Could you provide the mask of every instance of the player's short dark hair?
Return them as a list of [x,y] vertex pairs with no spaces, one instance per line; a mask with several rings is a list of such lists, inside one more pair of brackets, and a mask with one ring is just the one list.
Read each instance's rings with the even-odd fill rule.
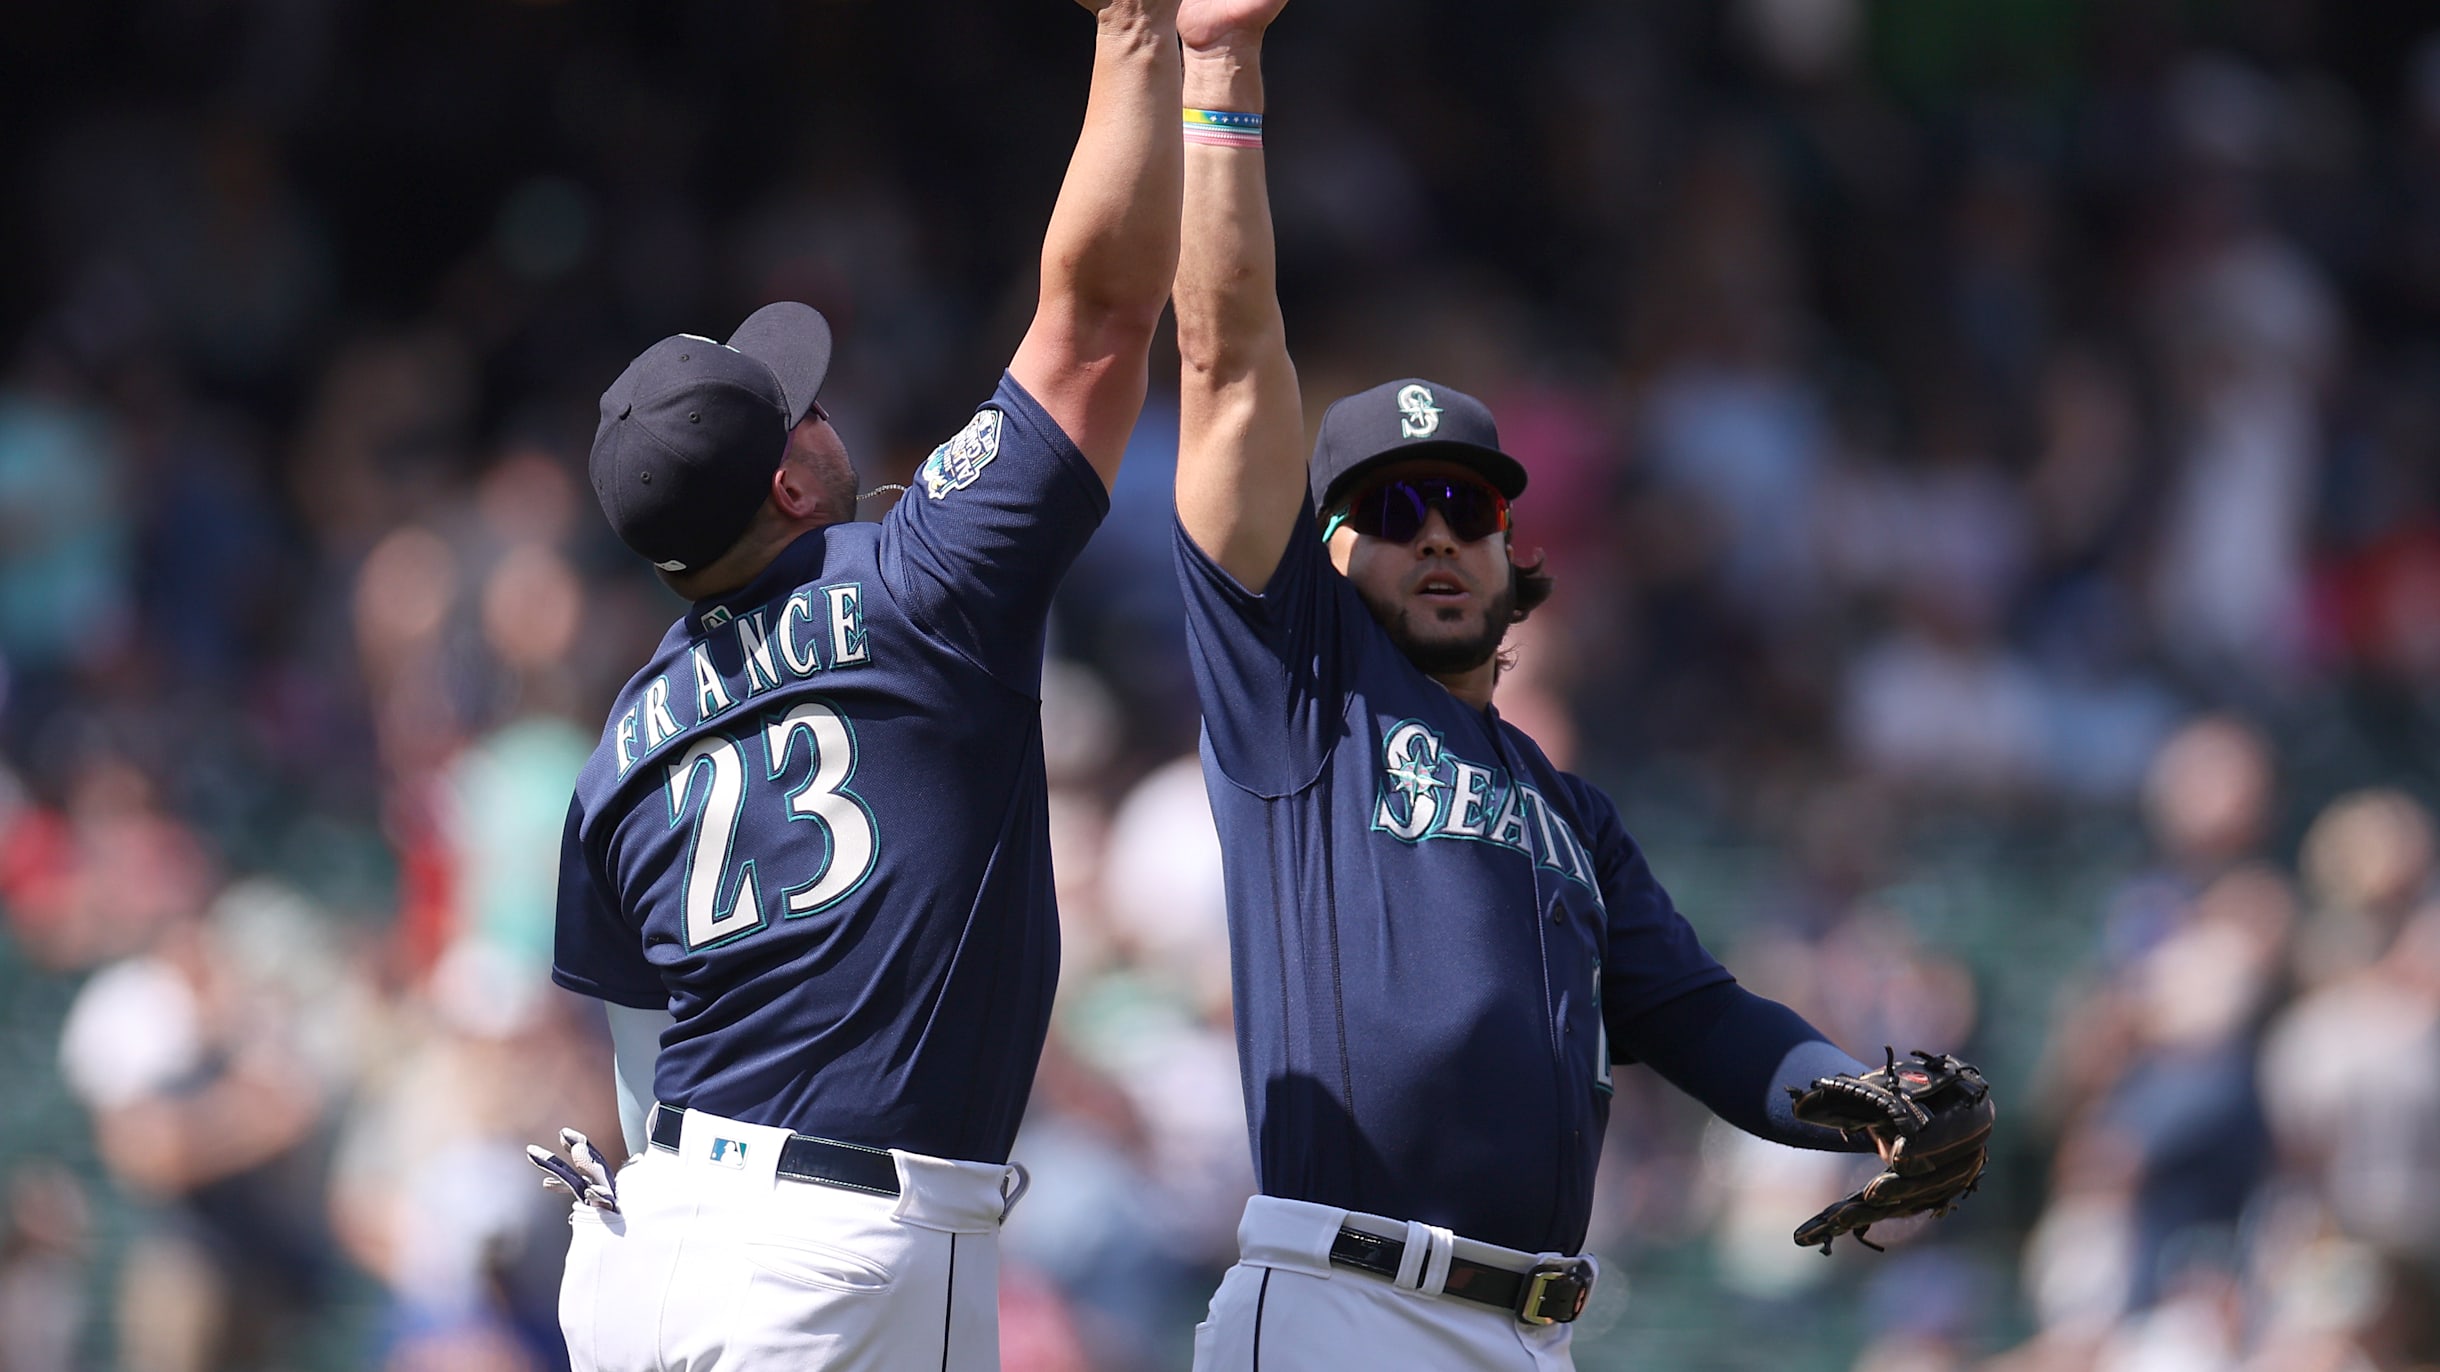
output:
[[1546,568],[1547,554],[1539,549],[1531,563],[1516,562],[1512,545],[1510,552],[1514,597],[1512,623],[1522,623],[1533,611],[1547,601],[1555,589],[1555,578]]
[[[1523,622],[1537,608],[1547,601],[1555,588],[1555,577],[1546,569],[1547,553],[1539,549],[1531,563],[1520,563],[1515,560],[1511,542],[1510,557],[1512,604],[1510,626]],[[1504,674],[1516,667],[1515,648],[1504,642],[1495,651],[1497,670]]]

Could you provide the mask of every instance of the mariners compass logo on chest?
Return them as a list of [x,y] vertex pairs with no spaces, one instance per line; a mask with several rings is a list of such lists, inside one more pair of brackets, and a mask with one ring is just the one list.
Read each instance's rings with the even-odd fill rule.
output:
[[1538,788],[1509,774],[1506,769],[1474,763],[1448,750],[1442,734],[1421,721],[1405,720],[1388,727],[1383,737],[1381,777],[1371,828],[1411,845],[1437,840],[1470,840],[1516,851],[1599,895],[1594,865],[1588,850],[1567,820]]

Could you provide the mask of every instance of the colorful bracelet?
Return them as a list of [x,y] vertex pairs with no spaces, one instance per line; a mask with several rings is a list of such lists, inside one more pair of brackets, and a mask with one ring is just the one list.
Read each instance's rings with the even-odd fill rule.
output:
[[1186,142],[1244,148],[1260,148],[1262,144],[1263,115],[1259,113],[1205,110],[1188,108],[1181,111]]

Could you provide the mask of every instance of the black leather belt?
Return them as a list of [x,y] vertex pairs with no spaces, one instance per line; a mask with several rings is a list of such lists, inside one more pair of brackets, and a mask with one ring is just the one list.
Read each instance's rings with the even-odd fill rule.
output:
[[[1523,1274],[1453,1256],[1443,1290],[1444,1294],[1507,1310],[1524,1323],[1538,1325],[1571,1322],[1582,1313],[1593,1284],[1594,1270],[1590,1260],[1575,1257],[1543,1262]],[[1343,1226],[1332,1243],[1331,1262],[1395,1281],[1401,1269],[1406,1244],[1401,1240],[1386,1238]]]
[[[802,1134],[791,1134],[781,1146],[776,1173],[782,1178],[895,1197],[901,1192],[895,1160],[890,1152]],[[684,1110],[655,1102],[649,1132],[652,1146],[676,1153],[681,1147]]]

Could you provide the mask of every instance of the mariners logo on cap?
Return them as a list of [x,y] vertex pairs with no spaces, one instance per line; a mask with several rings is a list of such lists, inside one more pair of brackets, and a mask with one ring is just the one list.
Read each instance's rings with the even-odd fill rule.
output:
[[931,499],[938,500],[952,492],[970,486],[997,455],[1001,434],[1002,415],[998,409],[984,409],[959,434],[933,451],[921,467],[919,475]]
[[1421,384],[1409,384],[1397,393],[1395,401],[1401,415],[1400,426],[1402,437],[1409,439],[1429,438],[1438,428],[1441,411],[1429,389]]

